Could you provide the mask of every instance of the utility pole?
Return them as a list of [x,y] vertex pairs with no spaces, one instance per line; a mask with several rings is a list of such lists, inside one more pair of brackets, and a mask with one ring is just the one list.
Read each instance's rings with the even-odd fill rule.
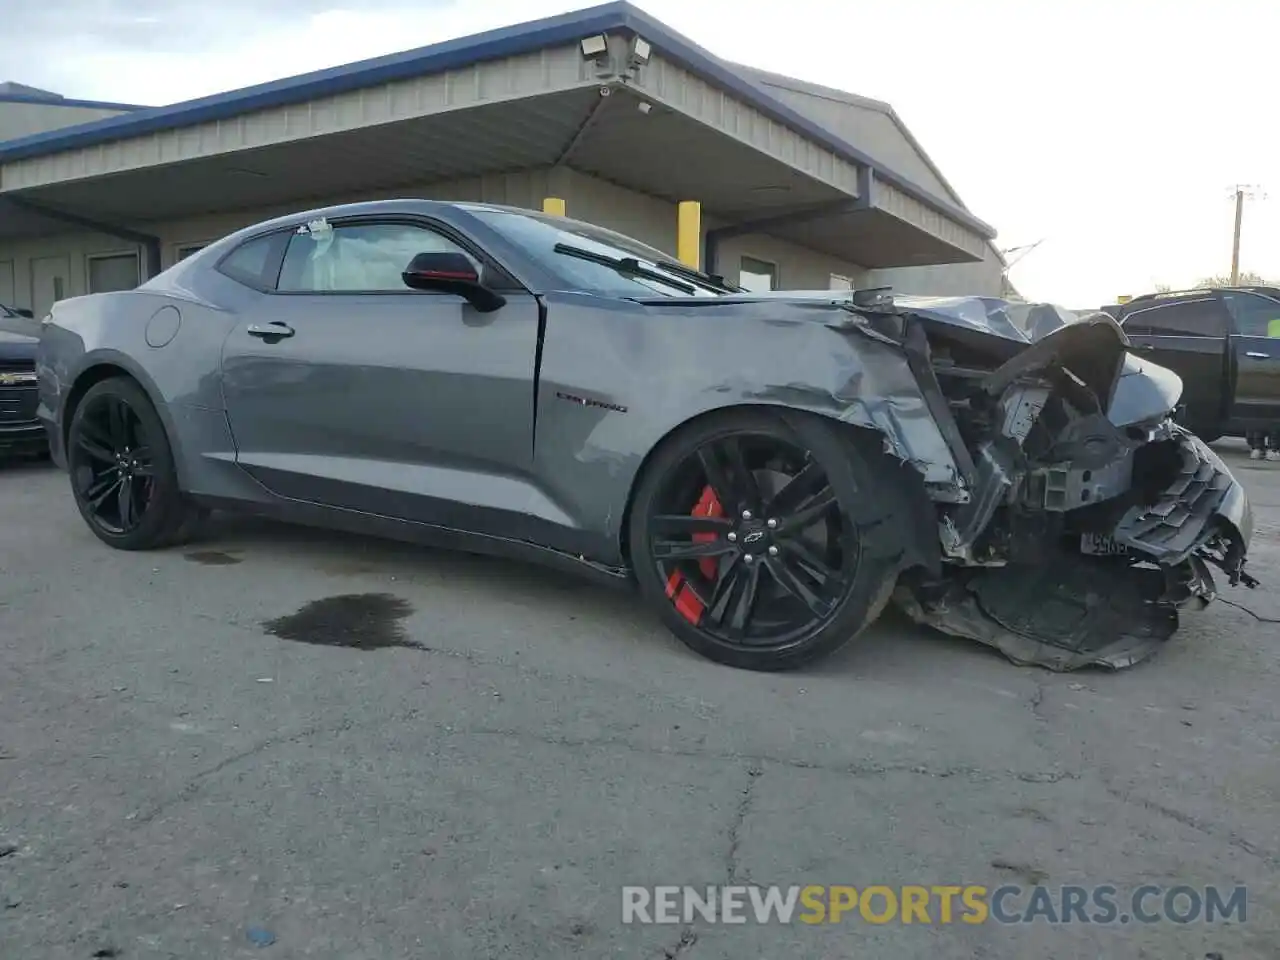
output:
[[1254,186],[1237,184],[1234,189],[1235,209],[1230,282],[1231,286],[1237,286],[1239,282],[1239,262],[1243,208],[1245,199],[1255,199]]

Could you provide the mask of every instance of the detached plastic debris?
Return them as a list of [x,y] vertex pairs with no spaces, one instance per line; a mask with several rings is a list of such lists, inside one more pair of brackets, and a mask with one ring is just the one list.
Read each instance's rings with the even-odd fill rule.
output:
[[246,930],[247,939],[257,947],[268,947],[275,943],[276,939],[275,934],[266,928],[260,927],[251,927]]

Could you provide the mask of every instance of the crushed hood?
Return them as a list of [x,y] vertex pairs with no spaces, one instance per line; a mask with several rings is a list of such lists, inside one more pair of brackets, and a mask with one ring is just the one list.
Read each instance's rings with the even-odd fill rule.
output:
[[[1031,344],[1062,328],[1083,321],[1083,316],[1054,304],[1016,302],[994,297],[963,296],[941,297],[895,295],[891,296],[893,307],[900,312],[912,313],[934,321],[1024,344]],[[738,293],[706,301],[720,304],[770,301],[812,304],[823,303],[846,308],[855,307],[854,294],[867,294],[871,291],[817,290],[810,291],[785,290],[756,293]],[[1100,319],[1089,314],[1090,321]]]

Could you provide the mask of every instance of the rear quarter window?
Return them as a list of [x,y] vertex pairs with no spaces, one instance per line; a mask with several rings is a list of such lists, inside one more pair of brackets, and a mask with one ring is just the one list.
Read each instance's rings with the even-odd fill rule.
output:
[[275,288],[285,247],[289,237],[288,233],[280,232],[250,239],[239,245],[219,261],[216,268],[219,272],[245,285],[261,290],[271,290]]

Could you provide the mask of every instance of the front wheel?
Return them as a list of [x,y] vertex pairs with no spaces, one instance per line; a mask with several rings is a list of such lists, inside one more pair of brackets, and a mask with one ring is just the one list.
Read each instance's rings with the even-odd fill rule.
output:
[[179,489],[172,450],[160,418],[140,385],[125,377],[114,377],[97,383],[88,390],[74,410],[68,433],[67,459],[73,494],[82,516],[94,534],[110,546],[125,550],[144,550],[171,545],[189,536],[200,512]]
[[730,666],[756,670],[787,670],[826,656],[856,637],[880,615],[891,594],[902,554],[903,528],[894,521],[889,475],[879,451],[854,441],[850,431],[807,414],[735,411],[710,417],[678,435],[657,453],[640,481],[630,519],[631,562],[640,587],[678,638],[701,655]]

